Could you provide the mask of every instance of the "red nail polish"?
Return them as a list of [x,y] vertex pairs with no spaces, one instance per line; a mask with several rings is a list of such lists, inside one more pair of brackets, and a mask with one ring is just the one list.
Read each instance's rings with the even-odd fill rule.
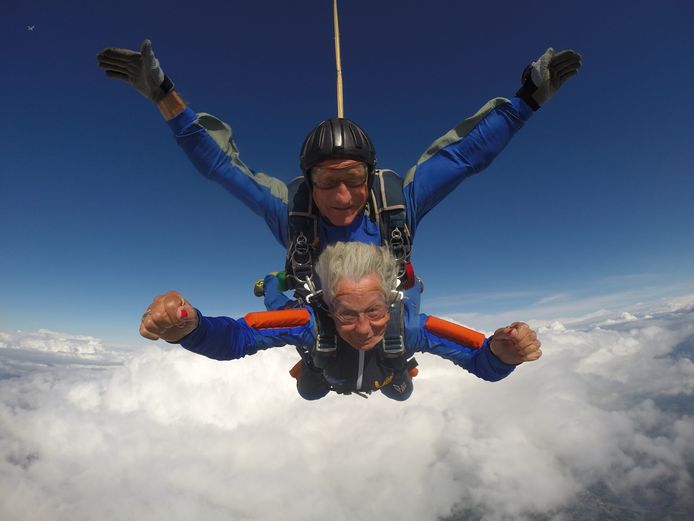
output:
[[188,317],[188,313],[186,309],[181,309],[180,314],[181,319],[187,319]]

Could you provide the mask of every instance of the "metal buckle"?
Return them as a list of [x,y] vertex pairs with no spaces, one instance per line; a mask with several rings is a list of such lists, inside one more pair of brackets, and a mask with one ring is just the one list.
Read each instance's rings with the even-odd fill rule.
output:
[[398,269],[398,278],[402,278],[406,274],[407,254],[407,249],[406,244],[410,242],[406,240],[407,236],[403,234],[404,233],[397,227],[392,230],[389,242],[391,251],[397,263]]
[[337,352],[337,337],[332,335],[332,342],[330,336],[319,334],[315,346],[315,351],[322,354],[331,354]]
[[292,269],[293,278],[300,283],[304,283],[308,277],[312,274],[312,265],[310,251],[307,237],[301,232],[290,248],[290,262]]
[[396,339],[392,339],[384,338],[383,343],[383,352],[386,357],[390,358],[394,358],[399,356],[403,354],[405,350],[404,347],[404,340],[402,335],[399,335]]

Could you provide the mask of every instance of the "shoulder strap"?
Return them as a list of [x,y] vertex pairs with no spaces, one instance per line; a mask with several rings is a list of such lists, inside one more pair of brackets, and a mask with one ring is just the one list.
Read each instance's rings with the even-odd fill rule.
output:
[[314,313],[316,324],[316,337],[314,345],[312,349],[311,356],[314,366],[321,369],[325,369],[331,361],[335,359],[337,354],[338,338],[333,319],[329,315],[321,297],[310,299],[310,305]]
[[[288,184],[288,245],[285,266],[285,271],[287,275],[287,284],[289,288],[301,291],[308,276],[312,275],[314,258],[319,246],[320,240],[318,230],[318,217],[309,188],[303,177],[297,177]],[[305,295],[299,294],[298,296],[303,299]]]
[[382,344],[382,349],[383,357],[389,359],[396,358],[402,355],[405,351],[404,344],[404,321],[403,302],[400,298],[391,308],[390,313],[390,318],[386,327],[386,330]]
[[372,208],[370,213],[373,220],[379,223],[382,244],[387,245],[398,262],[398,277],[402,282],[404,288],[410,288],[415,280],[409,280],[408,267],[412,246],[412,238],[407,225],[407,218],[403,190],[403,180],[395,171],[385,169],[375,171],[371,195]]
[[401,298],[392,305],[390,312],[390,317],[380,349],[380,360],[382,366],[391,370],[396,371],[403,369],[407,361],[404,342],[404,304]]

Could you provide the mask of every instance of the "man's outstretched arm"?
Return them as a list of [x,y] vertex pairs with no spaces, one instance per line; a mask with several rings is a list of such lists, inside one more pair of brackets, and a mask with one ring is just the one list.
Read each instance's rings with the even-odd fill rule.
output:
[[538,360],[542,354],[540,342],[535,332],[525,323],[516,322],[506,327],[497,329],[491,337],[487,338],[482,333],[436,317],[420,314],[418,320],[420,333],[411,339],[417,351],[432,353],[449,360],[482,379],[489,381],[497,381],[506,377],[521,363]]
[[283,181],[251,169],[241,161],[230,127],[220,120],[208,114],[193,112],[174,89],[174,84],[163,71],[158,59],[154,55],[151,42],[145,39],[139,51],[119,48],[106,48],[97,55],[98,64],[105,72],[107,76],[128,83],[143,96],[155,102],[159,110],[175,135],[177,142],[202,175],[220,184],[254,212],[265,220],[278,242],[285,246],[287,234],[287,186]]
[[140,335],[151,340],[161,339],[171,343],[177,343],[192,352],[217,360],[233,360],[254,354],[260,350],[288,345],[303,347],[311,346],[314,340],[314,322],[311,314],[306,308],[277,311],[248,313],[244,318],[236,320],[229,317],[211,317],[203,315],[196,309],[177,291],[170,291],[155,297],[142,316],[140,327]]
[[405,197],[413,211],[408,213],[408,224],[413,231],[422,217],[449,194],[465,179],[487,168],[502,151],[529,118],[555,94],[581,68],[581,55],[572,50],[566,50],[556,53],[550,47],[544,54],[524,69],[521,79],[521,86],[512,99],[495,98],[484,105],[479,111],[433,142],[405,176]]

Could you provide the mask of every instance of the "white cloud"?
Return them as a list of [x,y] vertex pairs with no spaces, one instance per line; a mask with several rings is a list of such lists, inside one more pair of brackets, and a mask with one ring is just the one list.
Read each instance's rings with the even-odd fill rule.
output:
[[17,520],[166,519],[282,520],[441,519],[524,520],[544,514],[570,520],[577,503],[600,492],[630,503],[631,508],[652,509],[665,502],[673,509],[691,509],[694,492],[691,473],[694,467],[693,354],[688,344],[694,336],[693,308],[685,301],[639,312],[607,324],[605,316],[577,327],[554,320],[540,331],[545,355],[539,362],[522,366],[506,380],[496,383],[482,382],[444,361],[422,354],[413,398],[398,404],[376,394],[369,398],[331,396],[314,404],[299,399],[287,371],[298,357],[291,348],[279,349],[233,362],[214,362],[162,343],[148,343],[136,351],[116,352],[89,338],[44,332],[1,334],[0,343],[0,518]]
[[[545,326],[554,321],[558,320],[567,325],[578,327],[587,327],[600,321],[611,320],[623,321],[629,317],[627,313],[636,314],[642,318],[647,315],[646,311],[661,313],[667,311],[676,311],[687,306],[694,307],[694,293],[676,297],[668,297],[656,296],[653,288],[641,288],[614,293],[592,294],[585,296],[573,295],[566,293],[545,296],[534,301],[528,301],[524,304],[510,307],[500,304],[497,310],[488,313],[455,311],[456,308],[446,308],[448,318],[464,324],[476,324],[476,328],[492,332],[498,327],[520,320],[530,323],[535,327]],[[422,298],[422,309],[426,311],[432,307],[432,302]],[[443,314],[438,310],[433,314]],[[467,302],[474,302],[473,298]]]
[[42,329],[37,332],[24,332],[20,331],[12,332],[0,332],[0,347],[35,350],[54,353],[60,353],[80,355],[95,355],[103,353],[104,349],[100,340],[91,336],[73,335],[51,331],[46,329]]

